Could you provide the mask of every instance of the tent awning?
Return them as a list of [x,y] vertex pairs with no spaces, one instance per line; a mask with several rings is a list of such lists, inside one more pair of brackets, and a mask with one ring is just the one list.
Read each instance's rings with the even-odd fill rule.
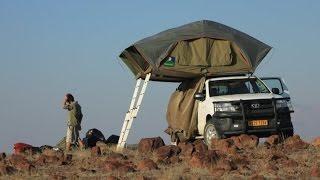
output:
[[248,73],[252,73],[267,54],[270,51],[271,47],[264,43],[244,33],[232,28],[216,22],[206,20],[202,20],[164,31],[152,36],[143,39],[126,48],[120,55],[121,59],[129,68],[137,78],[144,78],[146,74],[151,72],[152,75],[150,80],[157,81],[178,82],[186,79],[199,77],[204,75],[211,76]]

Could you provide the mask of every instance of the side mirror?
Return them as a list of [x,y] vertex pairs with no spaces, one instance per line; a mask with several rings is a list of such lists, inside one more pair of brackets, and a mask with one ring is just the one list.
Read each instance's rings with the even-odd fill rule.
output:
[[197,93],[194,95],[194,99],[201,101],[204,101],[205,99],[205,95],[202,93]]
[[280,90],[277,88],[272,88],[272,92],[275,94],[280,94]]

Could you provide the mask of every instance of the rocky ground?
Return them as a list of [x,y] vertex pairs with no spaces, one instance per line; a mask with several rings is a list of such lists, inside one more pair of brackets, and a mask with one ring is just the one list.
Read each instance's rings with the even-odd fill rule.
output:
[[45,150],[41,153],[29,151],[19,154],[6,155],[5,153],[0,153],[0,179],[102,179],[216,179],[308,179],[311,177],[320,177],[320,138],[315,139],[312,143],[308,143],[300,139],[298,135],[289,138],[283,142],[279,142],[279,137],[275,135],[268,138],[264,143],[259,143],[258,137],[245,135],[239,136],[221,140],[213,140],[212,145],[209,149],[201,140],[197,140],[191,143],[181,143],[177,146],[169,145],[165,145],[163,141],[160,137],[142,139],[139,143],[138,148],[134,150],[126,149],[121,153],[117,153],[114,147],[100,142],[93,148],[88,150],[76,151],[66,154],[61,151],[56,151],[49,149]]

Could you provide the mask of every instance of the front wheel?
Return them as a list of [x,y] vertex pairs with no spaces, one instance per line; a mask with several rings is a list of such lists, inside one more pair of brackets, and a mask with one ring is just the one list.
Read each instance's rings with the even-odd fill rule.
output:
[[209,122],[208,120],[205,126],[204,135],[204,141],[206,145],[210,148],[212,143],[212,139],[220,139],[221,137],[221,136],[217,127],[217,126],[213,120],[209,120]]

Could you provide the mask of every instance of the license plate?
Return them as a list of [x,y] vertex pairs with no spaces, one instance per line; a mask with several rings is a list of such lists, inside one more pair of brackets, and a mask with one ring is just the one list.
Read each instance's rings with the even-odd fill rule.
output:
[[268,124],[268,120],[250,120],[252,121],[248,121],[248,125],[251,126],[255,126],[253,127],[260,126],[267,126]]

